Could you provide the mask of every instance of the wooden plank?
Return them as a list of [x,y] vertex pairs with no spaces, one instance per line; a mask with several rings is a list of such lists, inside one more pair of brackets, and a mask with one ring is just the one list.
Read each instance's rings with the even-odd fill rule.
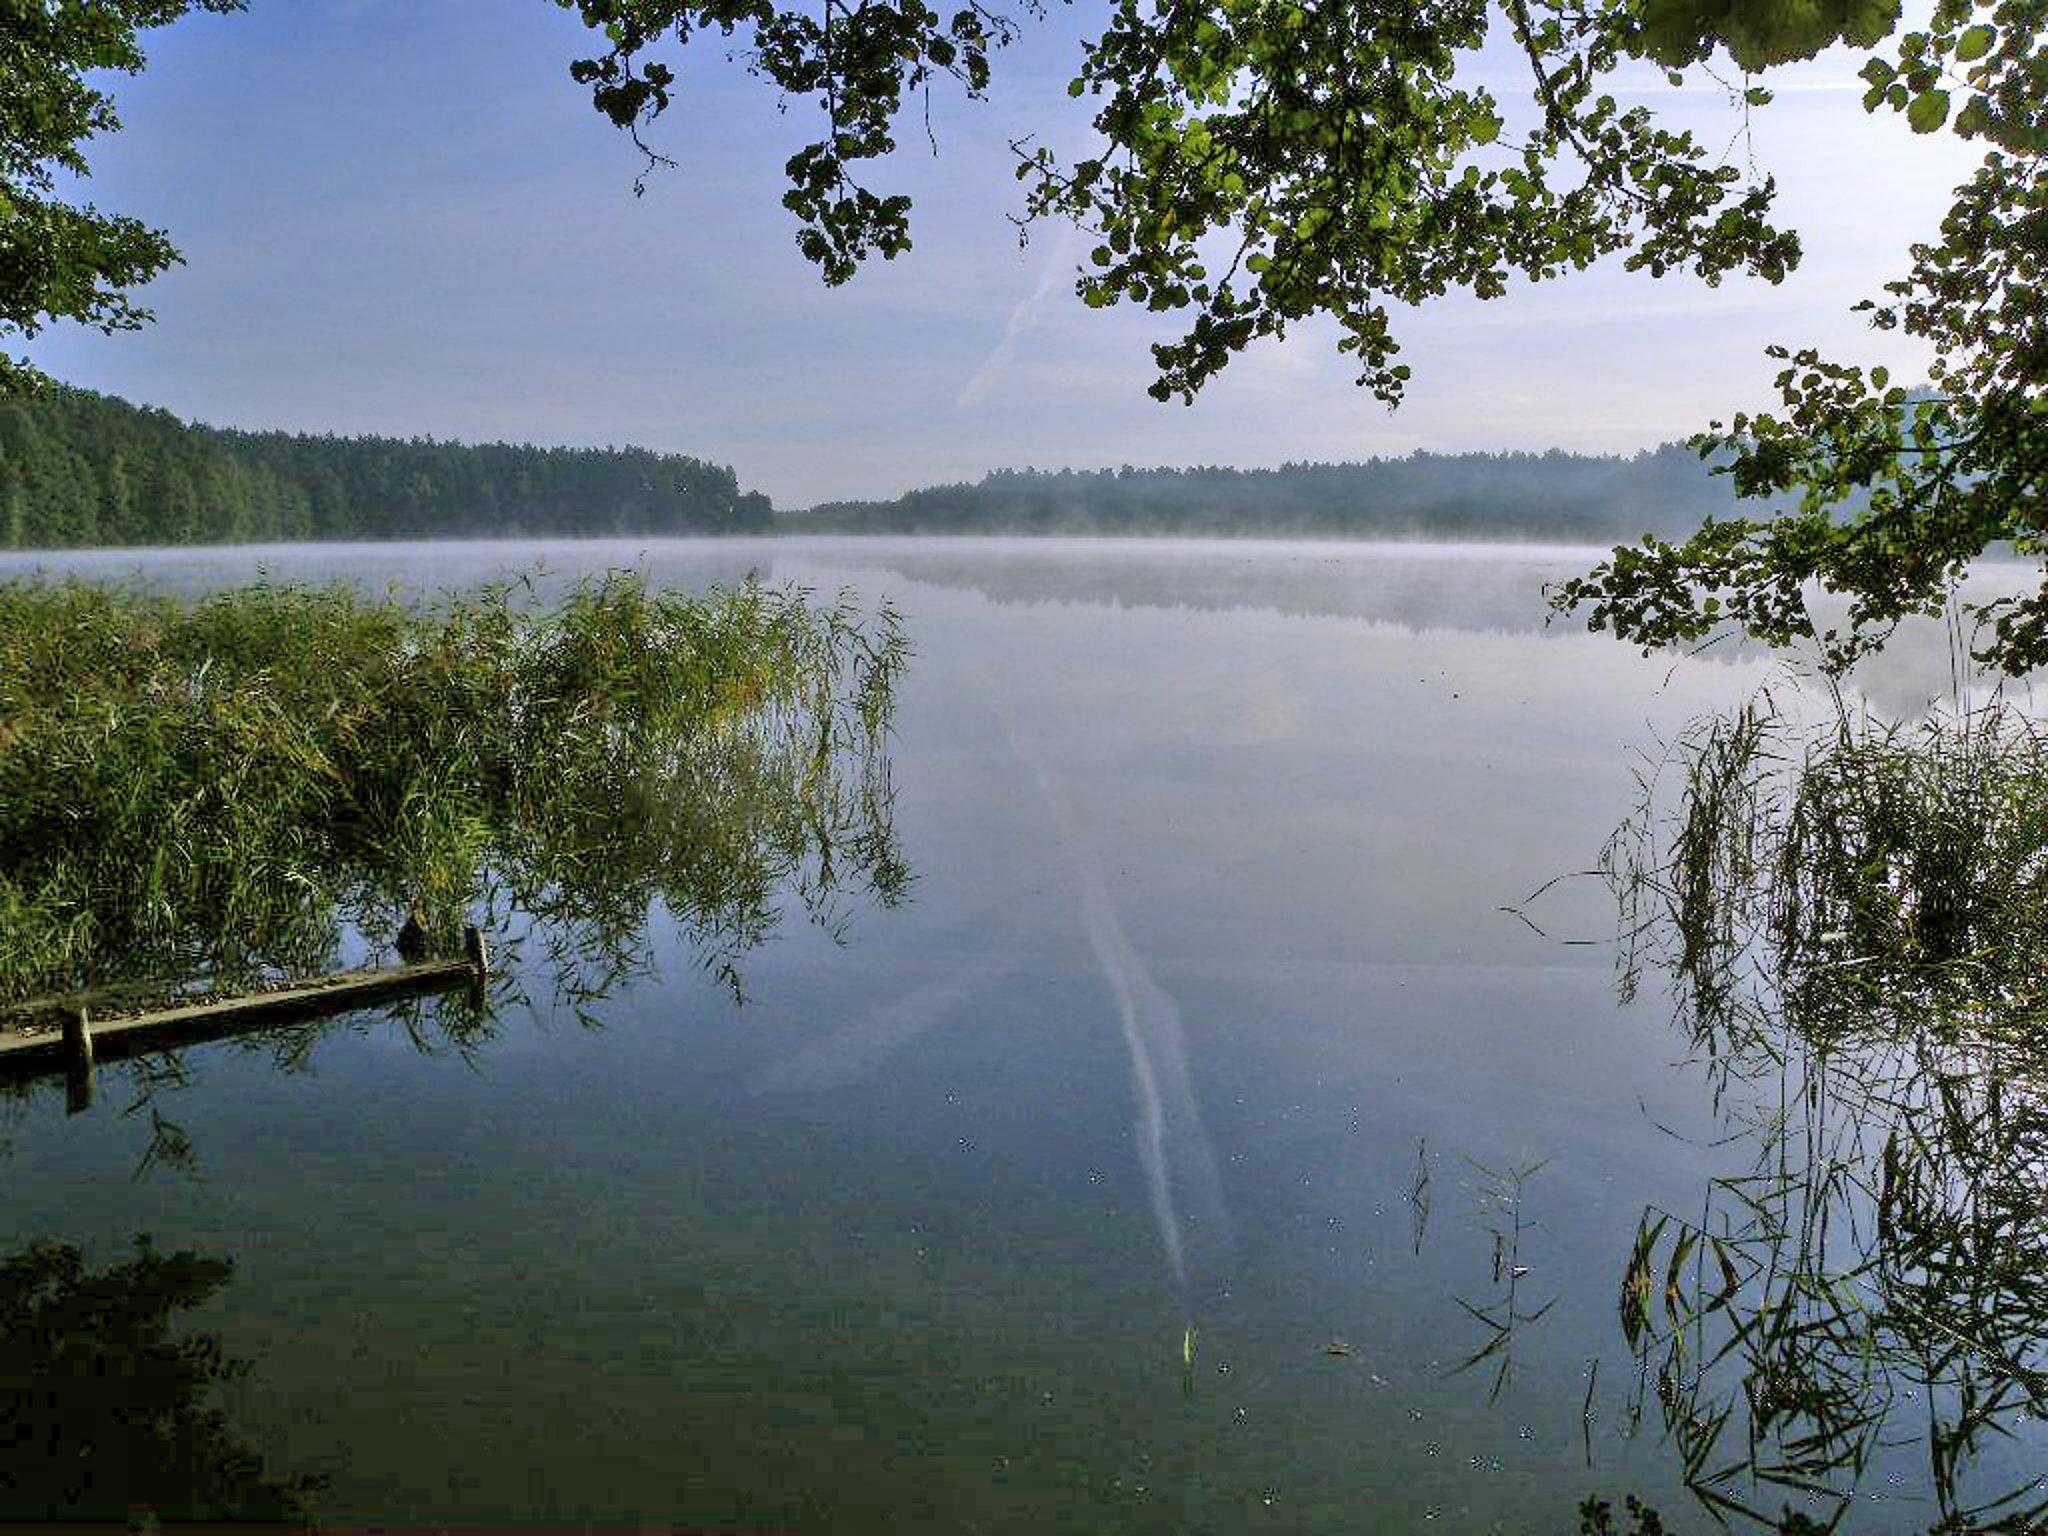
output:
[[487,943],[480,929],[472,925],[465,928],[465,951],[470,969],[469,996],[472,1006],[480,1011],[485,1008],[488,1000],[487,985],[490,973],[490,957]]
[[21,1021],[61,1015],[78,1007],[97,1008],[108,1005],[119,1007],[135,1000],[162,994],[165,989],[160,983],[130,982],[82,991],[36,996],[0,1006],[0,1032],[22,1027]]
[[[320,1017],[465,984],[480,988],[484,978],[475,958],[433,960],[383,969],[345,972],[281,990],[210,999],[130,1017],[85,1023],[85,1009],[76,1006],[63,1011],[64,1028],[40,1033],[0,1032],[0,1074],[14,1079],[82,1065],[89,1078],[92,1062],[124,1060],[162,1050],[225,1038],[258,1028]],[[480,934],[470,942],[471,957],[484,955]]]

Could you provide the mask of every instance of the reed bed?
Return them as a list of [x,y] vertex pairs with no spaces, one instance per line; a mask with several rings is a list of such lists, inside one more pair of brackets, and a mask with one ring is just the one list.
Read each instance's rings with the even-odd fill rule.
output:
[[1764,695],[1743,710],[1702,722],[1680,739],[1603,860],[1623,910],[1623,988],[1656,970],[1669,982],[1682,1026],[1711,1071],[1736,1139],[1751,1143],[1751,1167],[1710,1182],[1702,1207],[1645,1212],[1619,1288],[1622,1325],[1694,1490],[1719,1518],[1741,1516],[1786,1530],[1842,1527],[1871,1468],[1902,1444],[1919,1444],[1940,1531],[2026,1530],[2048,1516],[2048,1490],[2034,1479],[2002,1487],[1978,1470],[1977,1451],[2048,1416],[2048,969],[2048,736],[2004,701],[1899,727],[1840,712],[1818,725],[1799,725]]
[[2048,739],[2039,723],[2002,701],[1901,726],[1843,713],[1817,726],[1797,725],[1765,694],[1738,711],[1701,722],[1680,739],[1656,776],[1645,780],[1638,810],[1608,844],[1602,863],[1623,912],[1625,989],[1651,964],[1676,981],[1691,1018],[1708,1030],[1742,1030],[1745,1020],[1795,1018],[1805,1039],[1865,1039],[1891,1028],[2030,1029],[2048,1010]]
[[885,739],[906,647],[896,616],[750,584],[698,598],[652,590],[633,574],[613,573],[545,606],[511,585],[413,604],[348,588],[261,584],[193,599],[73,582],[0,583],[0,1002],[141,980],[209,986],[250,983],[329,966],[349,934],[380,948],[415,907],[440,944],[452,947],[464,921],[549,934],[547,943],[612,975],[644,960],[649,913],[662,906],[732,986],[734,958],[773,926],[788,896],[829,921],[844,890],[894,901],[909,878],[892,839]]

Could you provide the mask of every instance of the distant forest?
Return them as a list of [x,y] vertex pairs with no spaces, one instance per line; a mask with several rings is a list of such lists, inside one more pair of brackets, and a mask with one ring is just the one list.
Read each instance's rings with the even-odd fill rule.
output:
[[536,535],[581,536],[768,533],[773,526],[768,498],[739,490],[733,470],[691,458],[634,449],[570,449],[498,444],[473,446],[431,440],[254,433],[188,425],[169,413],[66,387],[29,399],[0,402],[0,547],[17,548]]
[[785,533],[1057,534],[1477,539],[1612,543],[1651,533],[1666,537],[1690,534],[1710,515],[1733,515],[1735,503],[1728,479],[1713,475],[1689,447],[1669,444],[1628,457],[1596,457],[1564,453],[1429,454],[1348,464],[1288,464],[1273,470],[1214,468],[995,472],[977,482],[915,490],[889,502],[829,502],[804,513],[778,513],[775,526]]
[[0,401],[0,549],[364,539],[643,536],[776,533],[1265,536],[1615,543],[1649,533],[1676,538],[1735,508],[1729,485],[1678,443],[1623,458],[1561,453],[1432,454],[1337,465],[1289,464],[1269,471],[1219,468],[993,472],[978,482],[918,489],[891,501],[825,503],[807,512],[774,513],[765,495],[741,491],[731,468],[639,449],[579,449],[214,429],[88,391],[60,388],[35,398]]

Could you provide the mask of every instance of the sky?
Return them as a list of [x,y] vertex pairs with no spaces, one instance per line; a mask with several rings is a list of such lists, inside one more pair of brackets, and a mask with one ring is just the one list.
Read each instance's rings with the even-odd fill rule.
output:
[[[1644,101],[1778,177],[1780,218],[1804,236],[1803,267],[1782,285],[1625,273],[1618,262],[1487,302],[1456,295],[1395,317],[1411,392],[1393,414],[1358,388],[1327,321],[1240,356],[1191,406],[1151,401],[1149,345],[1178,329],[1139,310],[1088,311],[1071,289],[1087,240],[1047,225],[1020,248],[1010,140],[1030,135],[1071,152],[1088,144],[1087,105],[1065,94],[1099,2],[1057,8],[1000,56],[987,102],[933,96],[934,153],[920,130],[870,184],[914,196],[912,251],[829,290],[797,251],[780,168],[817,120],[699,43],[683,61],[680,97],[649,138],[678,162],[633,192],[641,160],[567,74],[594,38],[551,0],[253,0],[245,14],[194,16],[150,36],[147,71],[113,83],[124,130],[91,146],[90,201],[169,230],[187,260],[142,291],[157,322],[111,338],[70,325],[45,331],[28,355],[56,377],[220,426],[657,448],[725,463],[781,507],[880,495],[1014,467],[1223,464],[1251,467],[1432,451],[1524,449],[1630,453],[1772,402],[1773,340],[1915,376],[1926,357],[1904,338],[1874,335],[1849,306],[1907,268],[1910,241],[1930,238],[1973,156],[1949,135],[1914,136],[1896,115],[1865,116],[1852,55],[1828,55],[1772,78],[1778,99],[1742,127],[1723,90],[1707,82],[1679,91],[1640,71]],[[1507,96],[1525,89],[1507,59],[1474,63]]]

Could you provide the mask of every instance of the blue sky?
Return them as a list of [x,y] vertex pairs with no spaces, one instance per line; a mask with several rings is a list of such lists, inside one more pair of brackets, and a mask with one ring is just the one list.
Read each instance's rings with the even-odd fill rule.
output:
[[[797,253],[780,199],[782,161],[809,134],[811,108],[788,108],[710,48],[686,61],[683,96],[652,137],[680,162],[634,197],[637,156],[566,75],[590,35],[549,0],[255,0],[245,15],[194,17],[152,37],[150,69],[117,87],[126,131],[95,148],[91,199],[169,229],[188,261],[145,291],[159,321],[139,335],[50,330],[30,355],[59,377],[221,425],[590,444],[637,443],[723,461],[782,506],[897,491],[1010,466],[1224,463],[1248,466],[1432,450],[1560,447],[1629,452],[1769,401],[1773,339],[1885,364],[1909,377],[1925,358],[1902,339],[1873,336],[1848,306],[1906,267],[1908,242],[1929,236],[1972,159],[1961,144],[1861,112],[1851,57],[1824,57],[1776,80],[1778,101],[1755,117],[1749,152],[1781,181],[1781,214],[1805,236],[1804,267],[1782,286],[1628,275],[1616,264],[1487,303],[1455,297],[1404,317],[1396,330],[1415,376],[1408,402],[1393,415],[1359,392],[1324,323],[1240,358],[1193,408],[1150,401],[1148,344],[1171,329],[1143,312],[1086,311],[1069,286],[1083,243],[1045,227],[1020,251],[1007,140],[1028,133],[1069,148],[1085,143],[1085,106],[1064,93],[1095,5],[1058,8],[999,64],[988,103],[934,99],[935,158],[919,134],[877,181],[915,196],[914,251],[829,291]],[[1643,73],[1656,105],[1718,147],[1739,127],[1723,93],[1709,85],[1675,92]]]

